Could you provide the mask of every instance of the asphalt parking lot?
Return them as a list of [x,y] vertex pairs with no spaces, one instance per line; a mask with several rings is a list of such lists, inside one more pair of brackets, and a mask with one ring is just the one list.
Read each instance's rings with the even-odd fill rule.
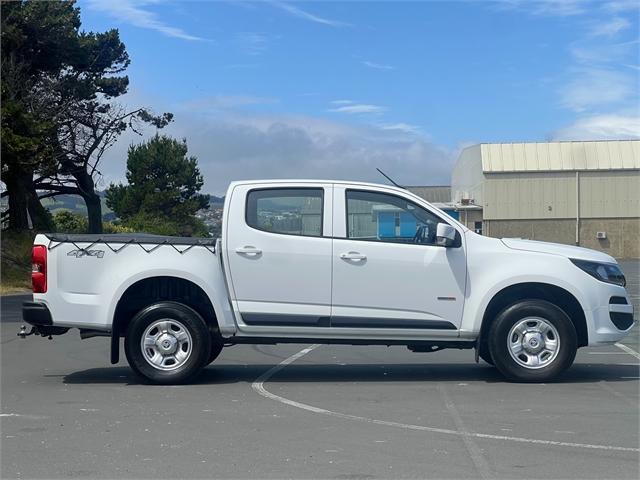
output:
[[[637,328],[625,341],[628,350],[615,346],[580,350],[574,366],[557,382],[542,384],[509,384],[488,364],[474,364],[473,352],[448,350],[429,354],[415,354],[403,348],[299,345],[230,347],[206,370],[196,385],[173,387],[141,386],[124,361],[114,367],[108,363],[108,339],[96,338],[81,341],[76,331],[50,341],[33,337],[22,340],[15,336],[21,321],[19,307],[25,296],[2,297],[1,340],[1,478],[343,478],[639,478],[640,363]],[[638,310],[638,262],[623,262],[631,294]]]

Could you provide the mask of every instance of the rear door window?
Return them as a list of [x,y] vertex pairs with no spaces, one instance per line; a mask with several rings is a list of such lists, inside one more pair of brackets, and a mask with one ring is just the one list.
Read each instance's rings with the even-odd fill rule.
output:
[[323,188],[274,188],[272,189],[262,189],[250,191],[247,196],[246,221],[250,227],[264,231],[281,234],[318,237],[322,235],[323,211]]

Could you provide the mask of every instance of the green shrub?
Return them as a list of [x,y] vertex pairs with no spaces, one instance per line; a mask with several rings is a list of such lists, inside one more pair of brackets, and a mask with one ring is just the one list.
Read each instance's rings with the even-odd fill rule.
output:
[[34,236],[30,231],[22,232],[4,231],[0,240],[1,261],[0,270],[1,274],[0,293],[5,293],[27,289],[31,288],[31,253]]
[[57,210],[53,216],[55,227],[55,231],[58,233],[86,233],[88,229],[88,223],[87,218],[79,214],[66,210]]
[[114,222],[103,222],[103,232],[107,234],[120,233],[130,233],[135,231],[131,228]]
[[210,236],[205,224],[200,220],[194,217],[192,218],[184,219],[179,223],[157,215],[153,215],[143,212],[139,212],[121,223],[122,226],[133,232],[148,233],[171,236],[201,236],[205,237]]

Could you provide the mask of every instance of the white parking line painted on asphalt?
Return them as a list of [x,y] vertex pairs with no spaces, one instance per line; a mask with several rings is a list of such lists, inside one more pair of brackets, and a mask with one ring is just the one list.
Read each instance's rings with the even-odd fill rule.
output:
[[460,414],[459,413],[455,404],[449,395],[443,383],[438,383],[437,388],[444,402],[445,406],[453,421],[458,431],[462,433],[462,439],[479,476],[484,479],[494,478],[487,461],[482,454],[481,450],[476,443],[466,427]]
[[[596,384],[603,389],[627,404],[637,410],[638,404],[637,399],[632,398],[616,390],[610,385],[606,382],[601,380]],[[627,377],[620,377],[623,378],[629,378]]]
[[619,343],[615,343],[615,346],[619,348],[630,355],[631,355],[640,360],[640,353],[637,352],[631,348],[623,344]]
[[624,352],[587,352],[588,354],[593,355],[625,355],[628,353]]
[[332,411],[292,400],[272,393],[264,388],[264,383],[277,373],[287,366],[320,346],[319,344],[315,344],[292,355],[267,371],[257,378],[251,385],[253,390],[262,396],[280,403],[315,413],[322,414],[342,419],[353,420],[378,425],[394,427],[418,431],[424,431],[449,435],[466,436],[485,439],[553,446],[614,451],[633,452],[640,452],[640,448],[609,445],[588,444],[536,439],[469,432],[418,425],[407,424],[364,417]]
[[13,413],[0,413],[0,417],[17,417],[29,419],[34,420],[38,420],[48,418],[43,416],[37,415],[23,414]]

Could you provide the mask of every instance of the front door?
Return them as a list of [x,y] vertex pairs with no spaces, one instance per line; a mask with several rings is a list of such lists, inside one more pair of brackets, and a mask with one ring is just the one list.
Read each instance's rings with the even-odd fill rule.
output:
[[238,185],[233,190],[228,213],[226,242],[223,247],[227,256],[234,306],[241,317],[240,328],[266,333],[285,326],[288,332],[297,327],[328,327],[330,314],[332,241],[331,237],[332,187],[326,184],[294,183],[284,186],[280,183],[276,188],[269,185]]
[[418,335],[428,336],[440,331],[443,335],[456,334],[461,322],[465,290],[466,265],[464,244],[458,231],[457,246],[447,248],[436,245],[436,224],[446,222],[456,226],[443,215],[396,193],[387,192],[383,189],[350,189],[336,184],[334,190],[334,232],[331,330],[357,328],[404,331],[419,331]]

